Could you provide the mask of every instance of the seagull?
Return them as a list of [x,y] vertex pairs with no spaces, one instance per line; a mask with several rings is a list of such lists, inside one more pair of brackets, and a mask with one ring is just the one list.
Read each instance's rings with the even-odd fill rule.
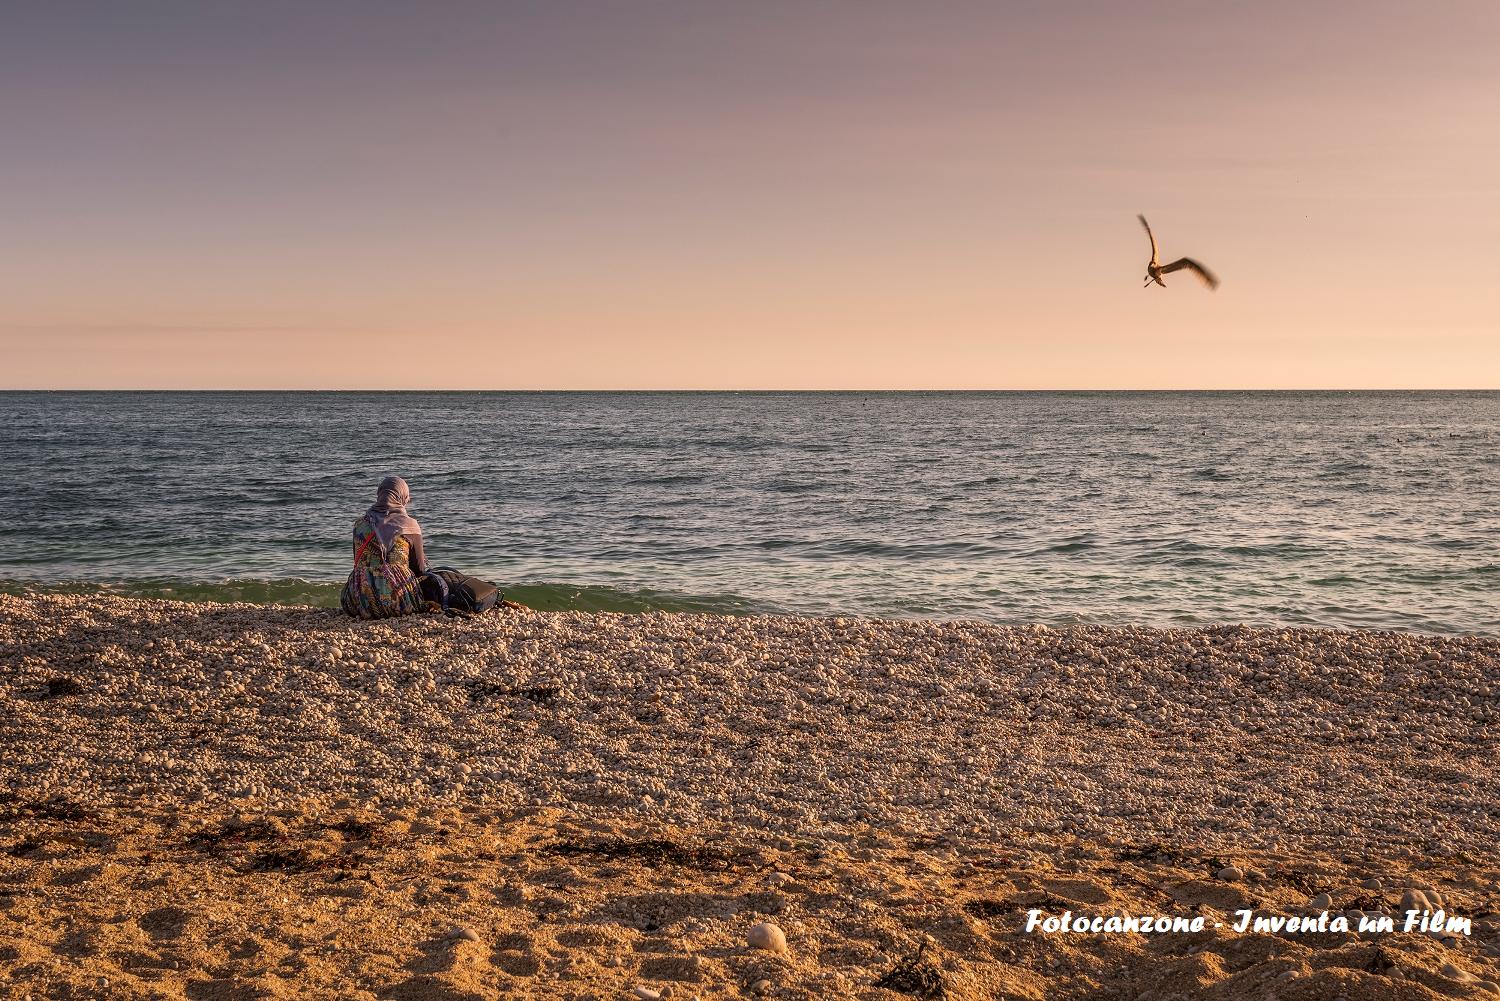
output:
[[1147,268],[1145,286],[1149,287],[1153,282],[1163,287],[1162,275],[1184,269],[1189,269],[1198,275],[1210,289],[1216,289],[1219,283],[1218,279],[1202,265],[1193,259],[1184,257],[1165,265],[1158,264],[1158,252],[1156,242],[1144,215],[1138,215],[1139,220],[1150,238],[1152,255]]

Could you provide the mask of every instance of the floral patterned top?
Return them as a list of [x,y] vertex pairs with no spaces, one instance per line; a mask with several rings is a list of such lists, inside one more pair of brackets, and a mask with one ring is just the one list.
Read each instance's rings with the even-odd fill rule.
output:
[[341,594],[341,606],[348,615],[364,619],[380,619],[421,612],[425,607],[418,579],[409,566],[410,548],[406,538],[398,536],[389,554],[382,553],[373,524],[366,517],[361,517],[353,526],[354,565]]

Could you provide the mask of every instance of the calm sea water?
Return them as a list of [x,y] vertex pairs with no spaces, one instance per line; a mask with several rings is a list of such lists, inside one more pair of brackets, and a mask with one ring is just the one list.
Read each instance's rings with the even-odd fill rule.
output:
[[1006,622],[1306,624],[1500,634],[1500,392],[1274,393],[0,393],[6,472],[0,483],[0,588],[102,586],[125,594],[334,604],[349,561],[349,529],[387,471],[409,479],[432,559],[493,578],[520,600],[550,608],[967,617]]

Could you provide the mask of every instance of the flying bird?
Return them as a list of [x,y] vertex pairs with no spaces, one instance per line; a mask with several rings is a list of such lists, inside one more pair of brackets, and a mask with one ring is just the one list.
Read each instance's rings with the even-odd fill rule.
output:
[[1151,258],[1146,271],[1146,279],[1144,287],[1149,287],[1153,282],[1163,287],[1162,275],[1185,269],[1191,270],[1211,289],[1216,289],[1220,281],[1201,264],[1187,256],[1162,266],[1158,262],[1158,251],[1155,239],[1144,215],[1138,215],[1139,220],[1146,231],[1151,243]]

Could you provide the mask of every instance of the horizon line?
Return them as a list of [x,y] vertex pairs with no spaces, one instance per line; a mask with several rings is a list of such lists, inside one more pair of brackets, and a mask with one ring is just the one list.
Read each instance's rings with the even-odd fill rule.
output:
[[463,388],[373,387],[317,388],[307,387],[0,387],[0,393],[410,393],[660,393],[808,393],[1133,393],[1382,393],[1415,392],[1482,393],[1500,392],[1500,387],[1120,387],[974,388],[953,387],[855,388],[783,388],[765,387],[743,388],[672,387],[554,388]]

